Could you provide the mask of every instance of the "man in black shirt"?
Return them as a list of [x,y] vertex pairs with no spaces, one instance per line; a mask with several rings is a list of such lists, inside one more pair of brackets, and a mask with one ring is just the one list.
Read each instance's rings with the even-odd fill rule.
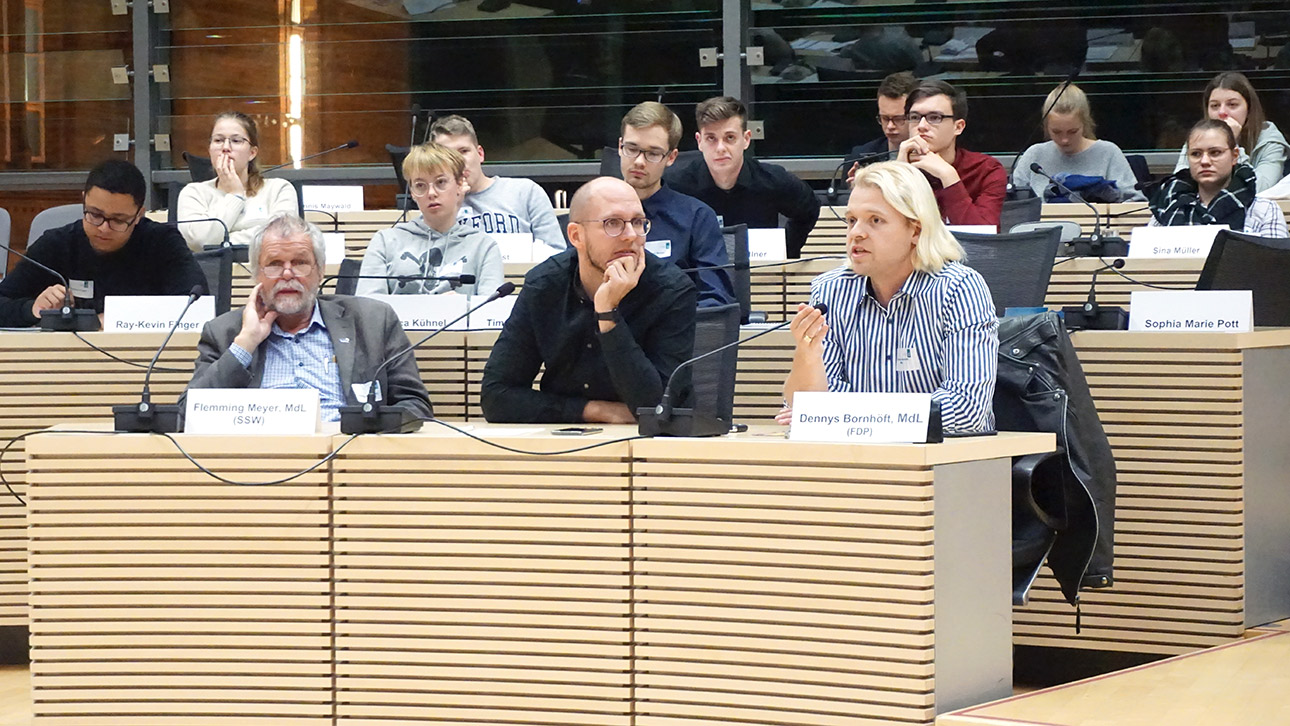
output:
[[[696,292],[691,279],[677,267],[646,252],[643,245],[650,226],[634,189],[621,180],[602,176],[583,185],[571,199],[568,232],[571,248],[530,269],[513,310],[496,341],[483,373],[481,404],[489,422],[580,422],[633,423],[636,408],[657,405],[668,377],[693,351]],[[540,367],[546,366],[538,391],[532,385]]]
[[[67,277],[78,306],[91,307],[102,314],[104,298],[109,295],[187,295],[196,286],[208,292],[206,278],[176,228],[143,218],[146,183],[141,172],[129,162],[111,159],[95,167],[89,174],[83,195],[84,215],[81,221],[47,231],[31,245],[25,254]],[[0,282],[0,327],[27,327],[39,324],[41,310],[61,308],[68,291],[57,277],[26,260],[20,260],[12,272]]]
[[684,165],[674,164],[665,175],[666,183],[677,191],[697,198],[714,209],[723,225],[747,224],[751,228],[777,228],[781,214],[788,219],[786,238],[788,255],[797,259],[818,218],[820,204],[811,188],[800,179],[779,166],[760,162],[744,154],[751,142],[751,133],[747,128],[747,113],[743,103],[732,97],[718,97],[701,102],[696,108],[697,140],[703,158]]

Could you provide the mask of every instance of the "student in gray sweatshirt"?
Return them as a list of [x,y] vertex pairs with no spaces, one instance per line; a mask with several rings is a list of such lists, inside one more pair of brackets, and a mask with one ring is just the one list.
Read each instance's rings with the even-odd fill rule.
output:
[[[403,172],[422,217],[377,232],[369,244],[363,258],[356,291],[358,295],[383,294],[436,294],[450,292],[469,295],[490,294],[504,282],[503,262],[498,244],[483,231],[458,223],[457,214],[467,190],[464,158],[454,150],[432,142],[412,148],[403,163]],[[410,278],[445,277],[462,274],[475,275],[475,284]],[[405,277],[409,279],[371,279],[381,277]]]

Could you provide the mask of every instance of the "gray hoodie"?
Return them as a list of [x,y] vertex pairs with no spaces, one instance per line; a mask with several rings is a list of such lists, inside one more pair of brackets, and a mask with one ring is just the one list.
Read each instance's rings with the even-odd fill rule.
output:
[[436,294],[452,290],[464,295],[490,294],[504,282],[504,268],[498,244],[482,231],[457,223],[445,234],[434,231],[420,217],[377,232],[369,244],[363,258],[360,272],[361,276],[447,276],[463,274],[475,274],[476,284],[456,286],[448,282],[409,280],[358,279],[356,294]]

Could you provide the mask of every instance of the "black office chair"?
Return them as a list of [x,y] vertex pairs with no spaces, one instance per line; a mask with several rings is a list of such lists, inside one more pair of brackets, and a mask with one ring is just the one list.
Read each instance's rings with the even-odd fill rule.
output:
[[1025,197],[1005,200],[1002,206],[998,228],[998,232],[1007,233],[1016,225],[1031,222],[1036,222],[1041,219],[1043,199],[1039,196],[1032,195]]
[[953,232],[966,252],[964,263],[976,270],[984,277],[999,316],[1009,307],[1040,307],[1043,303],[1060,242],[1061,228],[1047,227],[1024,233],[991,235]]
[[207,280],[208,288],[214,296],[216,316],[230,311],[232,300],[232,271],[235,251],[230,247],[216,247],[193,253]]
[[[693,394],[693,407],[696,413],[701,412],[712,415],[728,423],[732,423],[738,350],[738,345],[698,362],[691,368],[691,383]],[[739,336],[741,308],[736,302],[721,306],[700,308],[696,311],[694,356],[700,355],[737,340]]]
[[338,275],[335,284],[335,295],[355,295],[361,267],[361,260],[350,258],[345,258],[340,262]]
[[622,179],[621,164],[617,146],[604,146],[601,151],[599,175]]
[[182,155],[189,168],[191,180],[194,182],[203,182],[213,179],[217,176],[210,158],[184,151]]
[[569,213],[567,212],[563,212],[558,214],[557,215],[557,222],[566,244],[566,248],[572,245],[568,235]]
[[724,226],[722,230],[728,259],[733,266],[730,277],[741,313],[739,322],[744,325],[750,322],[751,314],[751,275],[749,266],[750,260],[748,237],[748,228],[746,224]]
[[1225,229],[1217,232],[1196,286],[1196,290],[1252,290],[1255,326],[1290,326],[1290,285],[1285,284],[1290,270],[1290,239],[1257,237]]
[[[1140,183],[1145,183],[1150,182],[1154,179],[1152,175],[1145,155],[1135,154],[1133,155],[1126,155],[1126,160],[1134,174],[1136,181]],[[1124,192],[1130,192],[1134,190],[1120,190]]]

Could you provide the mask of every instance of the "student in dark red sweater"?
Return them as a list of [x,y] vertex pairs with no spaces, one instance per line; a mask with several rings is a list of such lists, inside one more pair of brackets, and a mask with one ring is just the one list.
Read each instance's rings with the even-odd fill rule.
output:
[[944,81],[934,80],[923,82],[907,96],[906,107],[912,136],[899,146],[898,159],[913,164],[928,176],[943,217],[951,225],[998,225],[1007,185],[1007,173],[998,161],[987,155],[958,147],[957,139],[966,126],[967,100],[964,93]]

